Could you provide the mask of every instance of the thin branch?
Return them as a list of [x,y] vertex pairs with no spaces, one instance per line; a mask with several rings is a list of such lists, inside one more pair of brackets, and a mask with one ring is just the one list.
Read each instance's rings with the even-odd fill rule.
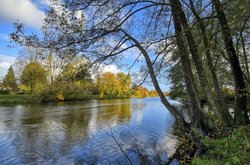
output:
[[132,161],[130,159],[126,153],[123,148],[119,143],[115,136],[111,127],[110,125],[109,129],[110,127],[110,132],[111,132],[110,136],[113,138],[115,142],[118,146],[121,151],[125,156],[131,165],[133,165]]

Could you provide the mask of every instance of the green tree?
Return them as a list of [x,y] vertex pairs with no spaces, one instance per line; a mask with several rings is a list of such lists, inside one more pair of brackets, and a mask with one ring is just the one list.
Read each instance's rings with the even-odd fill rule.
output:
[[90,85],[92,82],[91,74],[90,73],[88,67],[84,64],[83,64],[79,66],[76,70],[75,80],[79,82],[82,87],[87,90],[87,89]]
[[10,66],[6,75],[3,80],[3,87],[9,88],[11,90],[15,90],[17,89],[17,85],[15,76],[14,71],[12,67],[13,66]]
[[212,0],[212,2],[215,8],[215,10],[217,14],[217,18],[221,27],[222,38],[223,38],[225,48],[230,64],[232,70],[233,78],[234,78],[236,95],[234,111],[235,111],[235,123],[239,125],[243,124],[244,125],[248,124],[250,122],[247,113],[248,113],[247,104],[247,93],[246,86],[243,73],[241,69],[239,61],[239,57],[237,56],[233,41],[233,39],[230,28],[228,22],[228,21],[221,3],[219,0]]
[[188,98],[185,86],[184,76],[182,71],[182,67],[179,59],[178,56],[177,52],[174,52],[171,58],[173,59],[170,59],[176,63],[171,67],[169,77],[170,75],[171,83],[170,94],[170,98],[174,100],[178,100],[184,102],[188,99]]
[[46,77],[46,72],[44,68],[37,62],[31,62],[25,66],[21,76],[21,81],[22,83],[30,88],[32,94],[34,91],[35,87],[43,85],[47,82]]
[[76,73],[76,69],[74,65],[70,63],[66,65],[63,70],[60,77],[62,80],[68,83],[73,82],[75,81]]
[[130,97],[130,91],[131,79],[130,75],[127,75],[122,72],[118,72],[120,73],[117,73],[116,77],[117,77],[120,83],[119,94],[122,97]]

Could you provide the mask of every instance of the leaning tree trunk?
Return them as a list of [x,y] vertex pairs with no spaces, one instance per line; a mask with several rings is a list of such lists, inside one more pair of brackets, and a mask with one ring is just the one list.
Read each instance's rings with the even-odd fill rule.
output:
[[233,42],[232,37],[228,23],[228,22],[225,15],[224,10],[219,0],[212,0],[212,2],[215,7],[215,8],[217,15],[218,20],[221,27],[221,31],[224,42],[224,43],[228,58],[230,62],[231,67],[235,85],[236,98],[234,112],[235,110],[235,124],[240,125],[245,125],[249,123],[249,119],[247,113],[248,112],[247,107],[247,96],[246,85],[245,85],[243,73],[241,69],[238,57],[235,50]]
[[154,86],[163,104],[170,112],[175,118],[177,122],[184,131],[189,132],[190,130],[190,125],[185,121],[183,116],[178,112],[178,110],[169,103],[162,91],[157,80],[154,70],[153,65],[147,52],[139,42],[132,36],[125,31],[126,30],[120,29],[125,35],[127,37],[132,41],[136,44],[135,45],[140,51],[144,57],[147,65],[148,70]]
[[190,51],[193,60],[196,68],[200,83],[201,83],[203,93],[204,93],[206,97],[211,108],[216,115],[226,126],[231,126],[233,123],[233,119],[228,110],[222,109],[218,102],[215,99],[212,94],[211,90],[209,89],[209,85],[208,80],[206,76],[204,68],[202,64],[202,60],[198,53],[198,50],[197,45],[195,42],[191,29],[188,24],[187,19],[183,10],[181,4],[179,0],[175,0],[173,5],[175,5],[177,9],[178,14],[180,18],[180,21],[182,25],[183,29]]
[[184,41],[183,30],[181,25],[180,18],[178,13],[178,9],[175,4],[175,0],[170,0],[171,7],[176,36],[176,39],[180,57],[180,61],[182,66],[182,71],[183,69],[185,83],[190,103],[190,108],[192,111],[192,127],[194,127],[206,131],[208,125],[204,124],[202,109],[199,100],[198,96],[193,79],[193,74],[192,72],[190,60],[188,56],[188,52]]
[[202,37],[205,50],[206,58],[207,59],[206,61],[211,74],[212,79],[214,88],[215,89],[216,97],[218,103],[220,107],[219,108],[221,109],[221,113],[228,113],[224,115],[225,117],[229,116],[230,124],[233,124],[232,121],[233,120],[231,116],[228,112],[228,110],[226,106],[224,98],[222,94],[218,79],[216,72],[215,67],[213,64],[210,49],[210,45],[208,41],[206,28],[201,18],[196,10],[192,0],[189,0],[191,9],[196,19],[199,26],[201,35]]

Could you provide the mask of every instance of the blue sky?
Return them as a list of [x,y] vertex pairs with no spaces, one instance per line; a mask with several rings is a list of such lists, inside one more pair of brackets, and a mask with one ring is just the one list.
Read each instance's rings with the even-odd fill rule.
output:
[[[12,32],[14,31],[13,26],[13,22],[17,21],[18,20],[24,23],[27,27],[27,31],[39,32],[38,31],[42,24],[42,19],[43,19],[45,15],[43,11],[40,9],[48,2],[45,0],[38,0],[34,1],[24,0],[0,0],[0,78],[2,78],[6,73],[8,68],[15,62],[15,58],[16,58],[18,54],[19,46],[9,42],[8,35]],[[7,46],[10,45],[11,47]]]
[[[15,58],[18,56],[18,52],[21,46],[9,42],[8,35],[14,31],[13,22],[18,20],[26,25],[25,31],[29,33],[30,32],[40,33],[40,28],[42,24],[42,21],[45,16],[43,9],[49,4],[48,0],[0,0],[0,79],[2,79],[7,72],[8,68],[15,62]],[[135,58],[140,51],[133,49],[126,52],[125,57],[123,61],[126,63],[132,63]],[[108,71],[116,72],[120,70],[124,71],[127,69],[122,69],[113,64],[105,68],[105,70]],[[168,90],[168,86],[161,84],[164,90]],[[153,86],[149,85],[146,85],[149,89],[153,89]],[[134,67],[134,70],[139,68],[139,64]],[[7,46],[10,45],[11,47]]]
[[[18,20],[26,25],[26,27],[25,31],[29,33],[30,32],[35,32],[36,34],[40,32],[40,29],[42,25],[42,21],[45,16],[43,9],[49,4],[49,0],[32,0],[34,1],[28,0],[0,0],[0,79],[2,79],[7,72],[7,70],[15,61],[15,59],[18,55],[18,51],[21,47],[17,45],[14,43],[10,43],[8,36],[8,35],[14,31],[13,24],[13,22],[16,22]],[[106,67],[105,70],[114,72],[118,72],[119,70],[116,66],[112,65],[113,66]]]

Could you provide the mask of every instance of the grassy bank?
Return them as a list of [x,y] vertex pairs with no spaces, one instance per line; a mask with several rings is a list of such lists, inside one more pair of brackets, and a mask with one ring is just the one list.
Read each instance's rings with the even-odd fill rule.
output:
[[97,95],[93,95],[85,96],[87,95],[81,96],[75,96],[71,95],[63,100],[56,100],[56,98],[48,97],[44,98],[37,96],[33,96],[29,94],[22,95],[14,94],[13,95],[7,94],[1,94],[0,97],[0,104],[12,104],[25,103],[42,102],[50,102],[67,101],[82,101],[86,100],[99,99]]
[[21,95],[13,94],[15,95],[5,94],[0,94],[0,104],[13,104],[22,103],[26,103],[33,102],[32,99],[31,95]]
[[104,96],[101,98],[97,95],[79,95],[71,94],[73,95],[68,95],[65,97],[63,97],[63,100],[59,100],[59,99],[53,96],[48,96],[44,97],[38,96],[33,96],[29,94],[22,95],[16,94],[10,95],[12,94],[0,94],[0,104],[16,104],[23,103],[42,102],[49,102],[68,101],[78,101],[93,100],[112,99],[125,99],[129,97],[118,97]]
[[192,160],[192,164],[199,165],[246,165],[250,164],[250,125],[247,126],[238,128],[233,131],[229,136],[222,138],[216,139],[207,137],[202,140],[203,144],[204,144],[208,147],[208,151],[201,157],[197,157]]

